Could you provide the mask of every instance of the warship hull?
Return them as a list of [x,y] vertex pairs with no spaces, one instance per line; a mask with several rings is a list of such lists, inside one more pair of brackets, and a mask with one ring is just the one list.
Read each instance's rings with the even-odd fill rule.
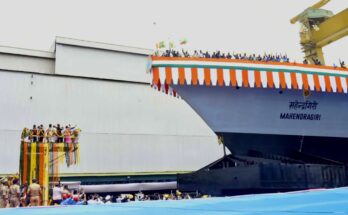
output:
[[348,139],[345,125],[348,119],[348,114],[343,109],[348,106],[347,94],[332,94],[312,92],[308,95],[303,95],[303,90],[287,91],[272,89],[257,89],[222,87],[200,87],[179,86],[174,88],[206,122],[223,141],[231,154],[209,165],[194,173],[178,175],[178,189],[187,190],[196,190],[214,195],[232,195],[250,193],[273,192],[346,186],[348,182],[345,165],[348,161],[346,154],[348,150]]
[[348,134],[347,130],[348,114],[345,110],[348,106],[347,91],[348,80],[346,72],[329,67],[321,67],[299,64],[254,62],[223,59],[182,59],[154,58],[153,82],[158,89],[175,96],[177,94],[190,105],[216,134],[224,145],[229,151],[220,159],[193,173],[178,175],[178,188],[185,191],[197,191],[214,195],[230,195],[246,193],[272,192],[331,187],[339,187],[348,185],[346,165],[348,161],[346,154],[348,150]]

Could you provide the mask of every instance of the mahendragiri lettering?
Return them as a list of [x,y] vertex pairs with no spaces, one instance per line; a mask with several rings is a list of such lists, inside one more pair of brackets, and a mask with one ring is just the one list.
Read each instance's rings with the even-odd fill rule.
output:
[[281,113],[280,115],[280,119],[298,120],[315,120],[317,121],[321,120],[321,114],[313,114],[297,113]]

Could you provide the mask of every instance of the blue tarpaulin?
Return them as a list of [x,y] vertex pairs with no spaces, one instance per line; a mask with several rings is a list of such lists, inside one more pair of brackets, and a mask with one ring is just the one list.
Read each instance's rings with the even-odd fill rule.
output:
[[166,215],[188,215],[209,214],[213,215],[228,214],[243,214],[269,215],[276,214],[348,214],[348,188],[337,188],[339,189],[317,190],[296,192],[237,196],[233,197],[183,200],[134,202],[103,205],[73,206],[64,206],[28,208],[16,208],[0,209],[0,215],[60,215],[97,215],[112,214],[133,215],[137,214]]

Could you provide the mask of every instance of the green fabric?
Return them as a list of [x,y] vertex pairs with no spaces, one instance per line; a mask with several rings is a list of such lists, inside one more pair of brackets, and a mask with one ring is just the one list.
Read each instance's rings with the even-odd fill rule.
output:
[[23,183],[22,179],[23,175],[24,168],[22,167],[24,167],[23,163],[24,159],[24,141],[21,141],[20,146],[20,154],[19,169],[19,174],[20,182]]
[[26,157],[27,157],[27,178],[26,182],[28,186],[31,182],[30,181],[31,170],[30,166],[31,168],[31,143],[27,143],[28,145],[27,153],[28,153]]
[[278,72],[283,72],[296,73],[313,74],[331,76],[348,77],[348,73],[343,73],[345,72],[340,73],[330,74],[323,72],[315,72],[299,70],[290,69],[286,69],[266,68],[249,67],[239,66],[231,66],[211,65],[191,64],[184,64],[180,65],[176,64],[155,64],[152,66],[156,68],[159,67],[164,67],[183,68],[203,68],[220,69],[218,68],[225,69],[230,69],[249,70],[267,71]]

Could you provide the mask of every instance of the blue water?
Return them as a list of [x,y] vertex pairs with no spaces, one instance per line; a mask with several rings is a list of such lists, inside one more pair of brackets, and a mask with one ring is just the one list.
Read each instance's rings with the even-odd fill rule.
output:
[[134,202],[119,204],[102,205],[51,207],[4,209],[0,209],[0,215],[54,215],[58,214],[67,215],[96,215],[113,214],[132,215],[139,214],[164,215],[209,214],[213,215],[228,214],[252,214],[261,215],[265,214],[269,215],[276,214],[348,214],[348,188],[338,188],[340,189],[320,190],[299,192],[287,193],[265,194],[218,198],[201,199],[173,201],[160,201]]

